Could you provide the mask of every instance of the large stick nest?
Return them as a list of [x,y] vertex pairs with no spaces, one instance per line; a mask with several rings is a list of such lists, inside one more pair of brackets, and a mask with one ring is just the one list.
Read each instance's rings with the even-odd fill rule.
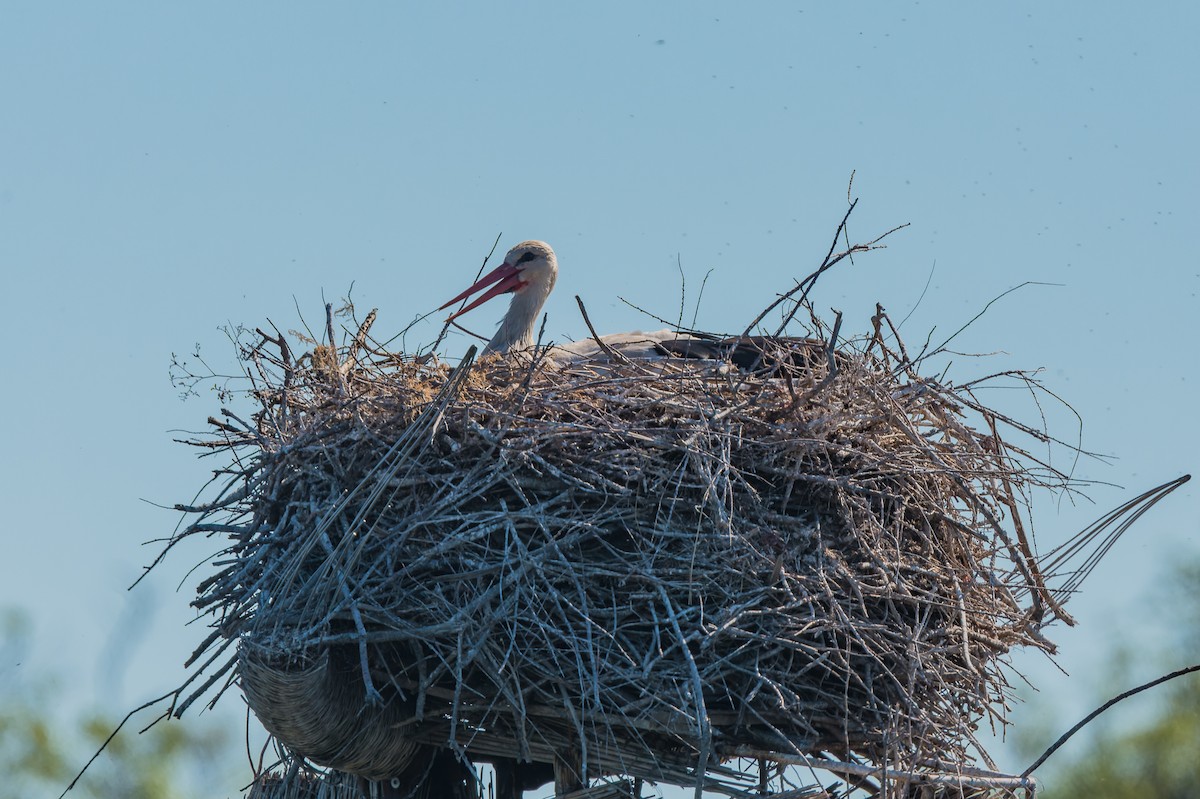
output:
[[[564,363],[552,349],[446,365],[432,357],[387,352],[368,337],[375,313],[337,342],[328,306],[325,341],[298,358],[279,331],[238,337],[253,408],[248,416],[224,408],[211,433],[190,442],[223,459],[210,502],[178,507],[194,518],[167,546],[202,533],[228,539],[193,603],[215,621],[188,665],[199,664],[175,694],[176,716],[201,697],[239,683],[253,711],[284,747],[293,777],[304,760],[370,779],[423,780],[431,754],[552,762],[585,778],[618,774],[739,793],[761,786],[729,760],[737,756],[838,768],[839,774],[936,781],[948,770],[986,787],[1024,784],[972,769],[980,724],[1003,724],[1008,705],[1007,655],[1019,646],[1053,649],[1040,630],[1063,612],[1046,589],[1022,526],[1022,500],[1035,486],[1067,487],[1066,477],[1001,438],[1000,430],[1050,439],[978,402],[974,389],[922,374],[880,309],[868,335],[845,341],[813,314],[806,295],[821,272],[872,243],[829,254],[818,271],[770,304],[785,313],[776,334],[757,341],[761,356],[748,371],[714,360],[626,359],[602,349],[594,359]],[[804,340],[779,337],[801,312],[809,316]],[[1001,376],[1037,385],[1022,372]]]
[[908,358],[885,345],[878,316],[873,336],[837,344],[816,320],[813,338],[769,342],[761,369],[747,373],[713,361],[600,359],[564,367],[539,357],[467,359],[458,367],[367,350],[361,334],[342,348],[322,345],[295,361],[282,335],[243,348],[259,409],[247,424],[229,411],[203,446],[230,454],[232,479],[185,533],[225,533],[232,542],[194,604],[217,617],[214,634],[197,653],[217,665],[230,642],[240,651],[203,686],[214,684],[232,665],[258,717],[290,750],[313,761],[374,778],[396,773],[420,743],[448,746],[469,755],[550,761],[556,753],[577,752],[587,774],[619,773],[688,784],[738,784],[719,760],[740,753],[827,754],[905,769],[968,762],[977,724],[1004,716],[1008,695],[1003,663],[1014,646],[1050,647],[1038,632],[1046,620],[1035,562],[1020,538],[1018,496],[1056,474],[1023,466],[997,434],[998,419],[971,392],[919,375]]

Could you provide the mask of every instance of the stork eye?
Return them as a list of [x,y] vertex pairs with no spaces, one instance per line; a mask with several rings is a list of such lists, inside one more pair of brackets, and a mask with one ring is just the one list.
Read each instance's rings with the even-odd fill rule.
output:
[[517,260],[516,265],[532,260],[536,258],[536,254],[532,252],[526,252]]

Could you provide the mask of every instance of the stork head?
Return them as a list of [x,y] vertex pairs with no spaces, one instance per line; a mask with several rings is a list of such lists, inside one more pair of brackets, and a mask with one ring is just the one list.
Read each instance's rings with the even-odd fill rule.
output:
[[484,276],[474,284],[442,306],[439,311],[467,298],[486,287],[492,287],[473,301],[449,317],[449,321],[504,293],[513,293],[513,311],[519,304],[530,309],[530,318],[535,317],[554,286],[557,273],[557,263],[555,253],[549,245],[541,241],[532,240],[519,243],[508,251],[502,264]]

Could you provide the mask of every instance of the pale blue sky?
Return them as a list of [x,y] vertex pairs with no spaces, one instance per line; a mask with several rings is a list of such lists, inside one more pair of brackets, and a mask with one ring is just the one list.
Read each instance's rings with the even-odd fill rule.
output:
[[[466,286],[498,233],[505,247],[528,237],[552,242],[562,263],[547,330],[556,338],[584,333],[571,295],[582,294],[601,333],[647,326],[618,296],[671,316],[678,305],[678,258],[693,290],[711,268],[698,325],[738,331],[772,296],[818,264],[843,209],[850,171],[860,203],[850,233],[861,240],[908,221],[886,249],[840,267],[820,282],[816,305],[844,311],[846,332],[866,331],[876,300],[902,319],[931,284],[903,330],[912,342],[955,329],[999,293],[1026,280],[1060,284],[1013,293],[960,338],[962,350],[1003,353],[983,362],[956,361],[959,380],[1006,368],[1045,367],[1044,380],[1084,416],[1084,447],[1117,457],[1079,463],[1079,476],[1123,486],[1093,488],[1094,507],[1041,502],[1036,524],[1042,542],[1055,542],[1139,491],[1198,467],[1196,322],[1200,276],[1194,241],[1200,204],[1198,6],[1188,3],[853,3],[723,3],[169,4],[5,2],[0,8],[0,262],[6,299],[1,494],[5,510],[0,606],[25,608],[36,626],[33,652],[0,667],[0,684],[49,668],[64,680],[63,712],[95,704],[122,710],[179,682],[184,658],[204,630],[184,626],[194,579],[173,591],[206,546],[180,551],[144,589],[124,591],[157,550],[139,543],[169,534],[177,517],[149,504],[189,500],[211,467],[171,439],[202,427],[217,398],[181,401],[166,379],[170,355],[199,345],[212,365],[232,368],[232,352],[216,328],[225,322],[295,326],[297,305],[313,320],[352,284],[359,307],[381,309],[376,333],[395,332]],[[1034,659],[1018,659],[1063,712],[1062,728],[1086,711],[1097,650],[1127,633],[1145,647],[1163,646],[1172,618],[1149,593],[1181,556],[1200,554],[1200,503],[1193,483],[1145,518],[1071,605],[1082,627],[1059,632],[1068,679]],[[469,323],[486,333],[503,310],[474,311]],[[411,345],[435,336],[432,322],[410,333]],[[1136,663],[1134,679],[1157,676],[1157,663]],[[1070,416],[1055,413],[1056,432],[1071,438]],[[454,337],[445,351],[460,354],[468,340]]]

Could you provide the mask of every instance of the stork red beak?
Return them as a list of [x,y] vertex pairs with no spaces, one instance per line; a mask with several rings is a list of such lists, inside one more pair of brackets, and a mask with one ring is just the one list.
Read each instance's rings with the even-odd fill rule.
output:
[[523,285],[520,276],[520,271],[514,266],[507,263],[503,263],[467,289],[439,308],[441,310],[465,299],[477,291],[495,282],[497,284],[468,305],[451,315],[447,322],[481,305],[491,299],[505,293],[515,291]]

